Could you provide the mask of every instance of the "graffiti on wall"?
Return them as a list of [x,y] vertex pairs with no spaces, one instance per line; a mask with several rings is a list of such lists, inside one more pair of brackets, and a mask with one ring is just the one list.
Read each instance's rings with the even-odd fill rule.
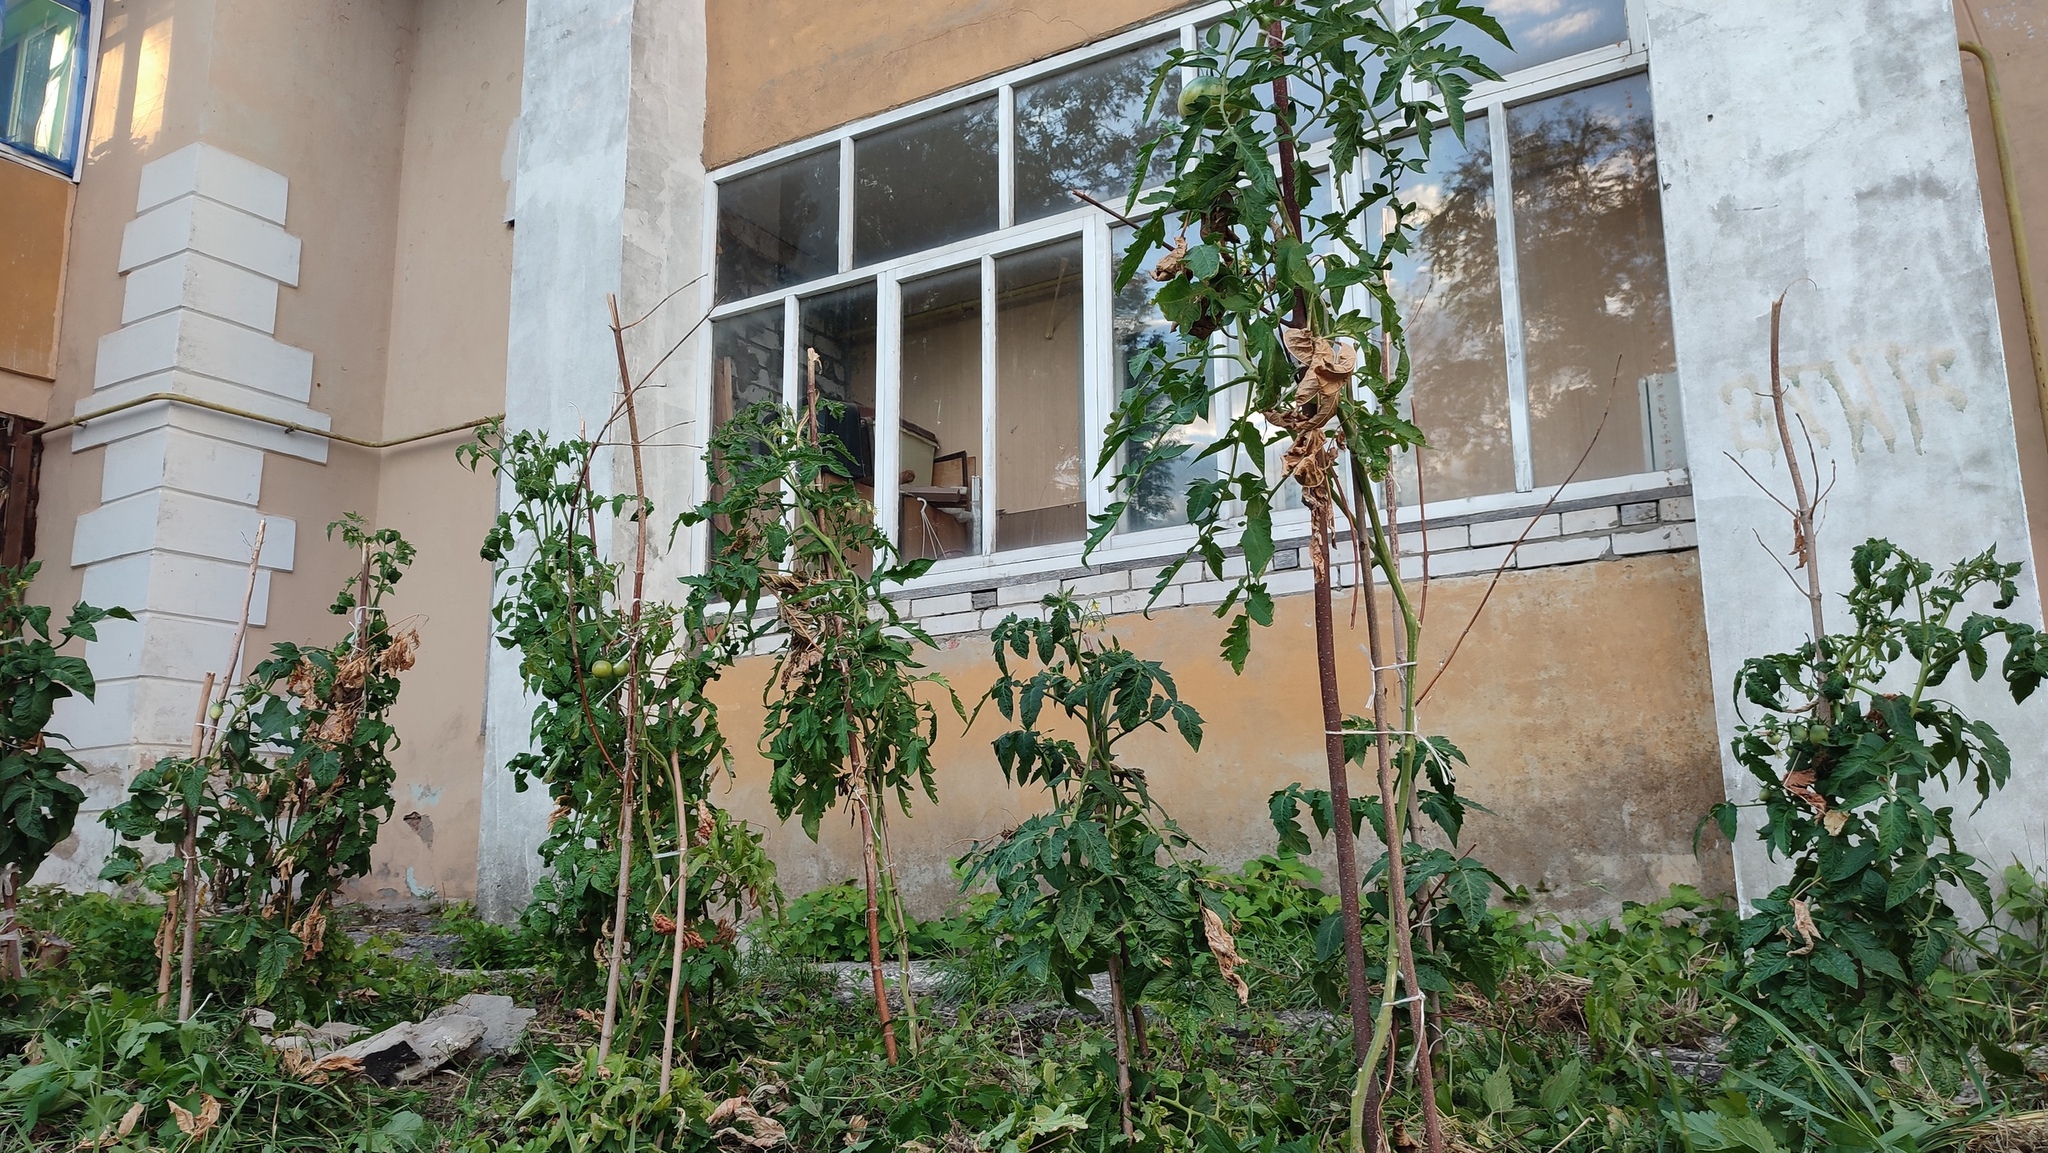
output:
[[[1845,451],[1853,461],[1872,451],[1923,453],[1928,420],[1937,418],[1944,407],[1959,413],[1968,407],[1968,393],[1952,378],[1958,355],[1954,348],[1913,348],[1895,344],[1852,346],[1842,357],[1784,364],[1788,415],[1811,436],[1815,449]],[[1765,384],[1754,374],[1745,374],[1723,385],[1719,395],[1733,422],[1736,455],[1759,451],[1774,458],[1781,448]]]

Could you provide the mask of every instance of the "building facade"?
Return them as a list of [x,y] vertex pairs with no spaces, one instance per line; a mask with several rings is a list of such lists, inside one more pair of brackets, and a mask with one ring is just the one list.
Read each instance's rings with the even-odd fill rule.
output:
[[[93,815],[144,762],[184,745],[200,683],[227,651],[257,522],[264,522],[257,644],[328,636],[324,606],[354,560],[320,530],[347,510],[404,532],[422,551],[395,604],[421,621],[423,647],[399,708],[401,788],[365,899],[475,898],[493,915],[517,911],[536,877],[546,803],[503,770],[528,739],[516,656],[490,642],[491,575],[476,551],[502,494],[454,461],[459,434],[411,439],[485,416],[565,435],[603,421],[618,379],[605,295],[633,317],[628,359],[647,370],[656,506],[681,509],[702,493],[705,431],[752,400],[796,397],[801,357],[819,352],[821,390],[845,402],[879,520],[904,551],[936,562],[900,599],[940,641],[929,662],[970,700],[993,679],[987,629],[1062,585],[1100,603],[1128,644],[1166,663],[1210,725],[1199,757],[1161,743],[1132,750],[1179,821],[1220,861],[1272,851],[1266,795],[1324,774],[1299,510],[1279,515],[1278,611],[1242,677],[1216,659],[1222,586],[1190,568],[1145,612],[1152,579],[1191,539],[1171,494],[1144,501],[1084,560],[1085,524],[1114,498],[1093,463],[1129,357],[1163,331],[1145,285],[1113,283],[1128,229],[1069,190],[1114,197],[1131,177],[1155,66],[1228,10],[1225,3],[714,0],[124,0],[5,0],[0,217],[0,410],[42,426],[33,540],[40,599],[126,605],[139,617],[91,647],[102,693],[59,725],[93,770],[87,815],[44,879],[89,880],[107,846]],[[1750,478],[1782,475],[1765,387],[1770,303],[1787,289],[1784,361],[1793,404],[1831,478],[1821,570],[1839,592],[1852,546],[1875,534],[1937,561],[1991,548],[2031,564],[2018,614],[2039,621],[2048,455],[2013,222],[2048,222],[2047,45],[2039,0],[1892,0],[1855,6],[1677,0],[1506,0],[1493,6],[1518,50],[1470,42],[1505,78],[1477,86],[1464,139],[1444,135],[1409,191],[1425,215],[1417,246],[1393,270],[1416,357],[1416,415],[1433,446],[1402,481],[1414,577],[1428,564],[1424,723],[1465,749],[1473,851],[1552,910],[1589,914],[1680,882],[1754,894],[1771,876],[1757,845],[1694,833],[1715,800],[1754,793],[1722,751],[1738,718],[1727,690],[1742,659],[1800,643],[1807,609],[1780,569],[1788,519]],[[988,718],[941,731],[939,800],[896,829],[906,885],[929,908],[952,895],[951,858],[1030,811],[995,772]],[[1954,688],[2015,750],[2013,784],[1964,823],[1972,852],[2038,864],[2048,843],[2048,720],[1977,686]],[[850,830],[827,825],[820,845],[775,821],[746,738],[728,801],[764,829],[791,890],[842,880],[859,865]],[[727,680],[726,731],[756,730],[765,659]],[[703,539],[658,540],[654,588],[691,569]],[[2011,147],[2000,157],[1983,67],[1998,69]],[[1355,178],[1308,144],[1331,196]],[[1362,635],[1346,642],[1346,685],[1365,684]]]

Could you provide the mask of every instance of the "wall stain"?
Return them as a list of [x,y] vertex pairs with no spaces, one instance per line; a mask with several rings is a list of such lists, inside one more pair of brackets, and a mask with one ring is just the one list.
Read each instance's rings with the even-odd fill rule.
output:
[[[1839,435],[1855,459],[1874,445],[1895,456],[1900,450],[1902,428],[1914,454],[1924,455],[1928,409],[1944,403],[1958,413],[1968,409],[1969,395],[1952,377],[1959,352],[1951,347],[1913,348],[1891,343],[1850,347],[1840,357],[1785,364],[1787,409],[1819,450],[1834,448]],[[1725,383],[1718,393],[1732,420],[1737,455],[1759,450],[1775,461],[1781,447],[1765,386],[1755,374],[1746,373]]]

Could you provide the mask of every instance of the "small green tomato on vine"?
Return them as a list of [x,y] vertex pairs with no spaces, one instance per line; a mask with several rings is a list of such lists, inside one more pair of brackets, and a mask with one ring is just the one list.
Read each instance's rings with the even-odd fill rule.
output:
[[1206,110],[1211,104],[1220,102],[1228,91],[1228,84],[1221,76],[1205,75],[1196,78],[1182,87],[1178,99],[1177,107],[1180,117],[1185,120]]
[[601,680],[610,680],[614,675],[614,665],[609,661],[602,658],[593,663],[590,670],[592,677]]

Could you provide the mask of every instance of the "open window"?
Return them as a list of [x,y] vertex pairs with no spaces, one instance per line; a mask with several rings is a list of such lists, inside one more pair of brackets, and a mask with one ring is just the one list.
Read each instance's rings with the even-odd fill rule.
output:
[[92,14],[88,0],[0,0],[0,148],[76,177],[86,109],[87,81],[92,59]]

